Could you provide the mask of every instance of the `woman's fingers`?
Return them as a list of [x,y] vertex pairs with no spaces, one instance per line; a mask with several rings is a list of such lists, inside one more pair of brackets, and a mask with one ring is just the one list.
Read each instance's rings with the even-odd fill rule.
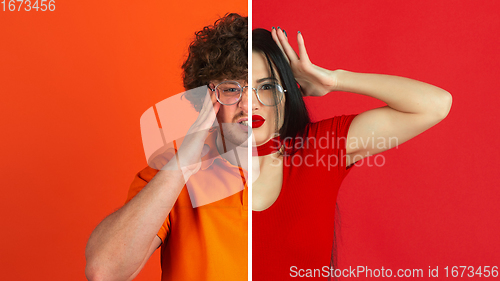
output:
[[299,51],[300,60],[308,62],[310,62],[306,49],[304,40],[302,35],[300,31],[298,31],[297,38],[298,45]]
[[296,53],[291,46],[288,41],[282,29],[280,28],[278,28],[277,33],[277,38],[278,38],[280,43],[281,43],[282,48],[289,59],[291,61],[295,61],[299,59],[299,58]]
[[288,57],[285,52],[278,38],[277,34],[277,30],[273,27],[271,33],[273,39],[281,50],[287,59],[289,63],[290,62]]

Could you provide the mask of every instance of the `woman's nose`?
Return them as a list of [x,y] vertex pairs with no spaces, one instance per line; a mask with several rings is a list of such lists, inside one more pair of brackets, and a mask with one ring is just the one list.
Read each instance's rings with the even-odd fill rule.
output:
[[[257,97],[255,88],[247,88],[251,90],[252,94],[252,110],[256,110],[260,108],[261,104],[258,99]],[[247,98],[248,96],[248,90],[247,92]]]
[[[247,114],[248,112],[248,102],[249,94],[248,96],[249,87],[245,87],[243,90],[242,96],[240,102],[239,100],[239,105]],[[254,89],[252,89],[252,110],[257,110],[260,106],[260,102],[259,102]]]

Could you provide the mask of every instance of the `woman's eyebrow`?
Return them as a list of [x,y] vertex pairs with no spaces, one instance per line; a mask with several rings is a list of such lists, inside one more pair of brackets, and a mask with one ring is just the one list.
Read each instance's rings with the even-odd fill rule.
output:
[[259,79],[255,82],[259,83],[267,80],[271,80],[276,82],[279,81],[275,78],[271,77],[267,77]]

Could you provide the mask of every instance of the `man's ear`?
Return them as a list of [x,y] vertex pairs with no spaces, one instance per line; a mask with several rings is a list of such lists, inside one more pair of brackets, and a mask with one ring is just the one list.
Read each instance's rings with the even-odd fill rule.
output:
[[219,110],[219,112],[217,112],[216,117],[215,121],[214,119],[214,124],[219,123],[220,123],[220,119],[219,121],[220,117],[220,113],[222,108],[222,104],[221,107]]

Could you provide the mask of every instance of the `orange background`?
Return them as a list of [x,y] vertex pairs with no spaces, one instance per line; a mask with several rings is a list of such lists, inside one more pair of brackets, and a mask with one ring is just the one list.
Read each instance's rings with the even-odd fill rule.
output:
[[[147,165],[142,146],[139,123],[140,116],[146,109],[169,96],[183,92],[180,67],[187,54],[187,47],[196,31],[228,12],[236,12],[247,16],[247,1],[182,1],[177,3],[162,1],[130,2],[116,1],[56,2],[56,10],[52,12],[30,11],[0,11],[0,79],[2,134],[1,170],[4,191],[0,200],[2,232],[0,242],[0,280],[84,280],[84,249],[90,233],[100,221],[123,204],[134,175]],[[159,255],[157,251],[136,280],[160,280]]]

